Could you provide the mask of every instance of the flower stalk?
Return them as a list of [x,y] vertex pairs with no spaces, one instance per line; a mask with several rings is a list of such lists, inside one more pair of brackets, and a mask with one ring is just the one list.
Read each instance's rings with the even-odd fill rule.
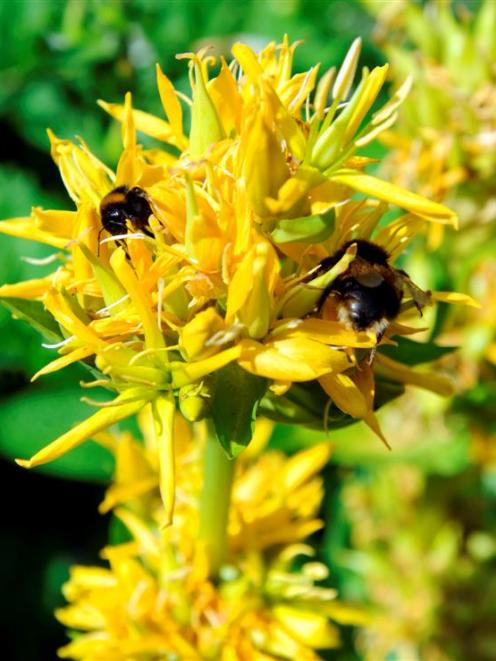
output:
[[231,492],[235,463],[235,459],[229,459],[219,443],[210,423],[204,453],[203,484],[200,502],[200,513],[199,536],[201,542],[204,546],[208,562],[210,576],[215,579],[226,557],[228,536],[227,531],[231,498]]

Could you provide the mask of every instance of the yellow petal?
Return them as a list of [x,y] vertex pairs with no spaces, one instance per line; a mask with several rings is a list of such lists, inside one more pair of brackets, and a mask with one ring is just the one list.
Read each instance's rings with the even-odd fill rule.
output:
[[[305,337],[330,345],[361,348],[369,348],[374,346],[377,342],[376,337],[372,334],[364,332],[357,332],[347,328],[342,324],[338,322],[316,318],[308,318],[301,320],[290,320],[287,324],[288,330],[284,331],[284,336],[288,338]],[[286,322],[282,327],[286,327]]]
[[250,202],[256,214],[263,216],[269,215],[265,198],[277,198],[279,189],[289,177],[285,156],[281,147],[281,143],[272,127],[274,120],[272,111],[266,99],[262,99],[256,106],[252,106],[251,111],[244,122],[242,132],[240,150],[240,160],[242,164],[242,175]]
[[[130,297],[137,311],[144,329],[146,349],[160,349],[165,347],[164,339],[158,325],[157,319],[151,308],[151,298],[147,300],[146,295],[137,278],[135,273],[127,261],[125,252],[121,247],[113,252],[110,261],[111,265],[120,282],[126,290]],[[156,354],[158,361],[167,363],[167,352],[161,352]]]
[[[26,468],[31,468],[56,459],[111,425],[135,414],[143,407],[146,402],[142,395],[138,396],[130,390],[114,399],[115,406],[102,408],[92,416],[64,434],[34,455],[30,460],[15,460],[19,465]],[[130,402],[133,395],[138,397]]]
[[104,301],[106,306],[113,306],[109,309],[110,315],[115,315],[125,308],[124,304],[118,305],[113,305],[118,301],[124,298],[126,291],[109,267],[105,264],[84,244],[80,244],[79,247],[85,258],[92,267],[94,275],[101,289]]
[[154,533],[152,529],[134,513],[127,509],[121,508],[115,510],[115,515],[122,521],[132,534],[135,539],[139,542],[142,551],[145,555],[158,557],[160,554],[160,544],[159,539]]
[[5,298],[41,299],[53,285],[52,283],[53,275],[51,275],[44,278],[35,279],[17,283],[4,285],[0,286],[0,297]]
[[280,482],[283,489],[289,493],[293,491],[303,484],[310,478],[321,471],[331,456],[333,449],[333,444],[326,442],[315,445],[307,450],[301,451],[286,460],[280,478]]
[[362,89],[356,92],[358,96],[357,102],[353,103],[354,99],[352,99],[353,107],[353,111],[348,119],[344,137],[345,142],[350,141],[358,130],[365,116],[372,106],[385,82],[388,72],[389,66],[387,64],[381,67],[375,67],[365,79]]
[[47,210],[37,207],[33,207],[32,212],[32,218],[37,229],[68,241],[73,238],[77,212],[73,211],[59,210]]
[[113,509],[119,504],[135,499],[155,489],[158,485],[158,478],[155,476],[133,481],[132,483],[124,485],[112,485],[107,491],[104,499],[98,507],[98,511],[103,515]]
[[56,609],[55,616],[64,626],[72,629],[89,630],[93,630],[104,629],[106,625],[106,620],[104,615],[99,608],[92,604],[78,604],[75,606],[67,606],[63,608]]
[[226,318],[226,324],[232,324],[236,319],[245,326],[250,336],[257,339],[262,338],[267,334],[272,316],[272,294],[275,281],[279,271],[279,260],[268,242],[259,242],[247,253],[238,267],[229,285]]
[[175,469],[174,440],[173,435],[175,406],[173,394],[166,396],[159,396],[153,401],[152,406],[156,430],[157,445],[159,460],[159,467],[160,479],[159,483],[160,491],[164,508],[164,520],[162,527],[172,524],[175,499]]
[[249,340],[243,340],[240,344],[242,352],[238,362],[244,369],[258,375],[277,380],[303,381],[312,380],[330,372],[340,372],[350,367],[350,359],[342,352],[310,339],[304,338],[291,339],[274,340],[263,344]]
[[452,379],[446,375],[432,372],[424,372],[416,371],[381,354],[377,354],[375,360],[376,372],[399,382],[416,386],[421,387],[446,397],[454,394],[455,390],[454,383]]
[[443,205],[430,201],[423,197],[390,183],[360,172],[355,172],[340,170],[332,174],[330,179],[335,182],[340,183],[360,192],[396,205],[414,214],[431,221],[449,224],[456,227],[457,223],[457,218],[455,213]]
[[223,367],[239,357],[242,350],[240,345],[238,345],[199,361],[186,363],[176,362],[171,362],[169,366],[172,374],[172,383],[175,389],[196,382],[211,373]]
[[37,228],[31,217],[17,218],[9,220],[0,221],[0,233],[19,238],[36,241],[53,246],[62,250],[67,244],[67,239],[52,235],[52,234]]
[[326,71],[326,72],[320,79],[318,83],[314,99],[314,103],[315,113],[318,119],[322,120],[324,116],[325,111],[328,101],[330,89],[336,74],[336,68],[332,67]]
[[117,166],[116,179],[116,186],[128,185],[139,180],[139,172],[137,159],[136,138],[136,134],[132,104],[132,97],[129,91],[125,96],[125,102],[123,108],[123,114],[121,130],[122,138],[124,149],[121,155]]
[[112,186],[113,178],[113,173],[89,151],[85,144],[81,141],[81,146],[76,145],[69,141],[58,139],[52,131],[48,129],[48,134],[51,144],[51,154],[53,159],[58,166],[67,191],[77,205],[82,201],[90,202],[95,208],[99,207],[100,201]]
[[84,359],[93,354],[94,353],[94,349],[90,347],[81,347],[83,348],[78,348],[52,361],[39,370],[31,379],[32,383],[41,376],[60,370],[69,365]]
[[369,409],[365,398],[357,386],[350,377],[344,374],[329,374],[321,377],[319,381],[322,387],[336,405],[342,411],[355,418],[365,418]]
[[195,315],[191,321],[183,327],[180,333],[181,346],[184,348],[190,360],[194,360],[202,355],[204,356],[218,351],[218,347],[206,347],[204,343],[215,334],[225,328],[225,323],[221,316],[217,313],[213,307],[209,307]]
[[315,649],[325,649],[337,647],[340,643],[339,633],[336,627],[329,623],[327,617],[307,610],[299,609],[288,606],[278,605],[273,608],[272,611],[279,622],[295,637],[303,643]]
[[457,292],[449,292],[433,291],[432,296],[433,300],[447,303],[460,304],[477,308],[481,308],[481,304],[470,296],[469,295]]
[[83,343],[93,348],[95,353],[106,348],[108,344],[99,337],[89,326],[79,319],[70,307],[68,302],[65,297],[61,292],[54,290],[50,290],[45,297],[44,302],[46,308],[65,330],[76,337],[78,341]]
[[177,97],[174,87],[167,76],[162,71],[158,63],[156,66],[156,74],[159,93],[163,108],[170,123],[170,127],[174,134],[177,146],[183,150],[187,145],[187,140],[183,133],[183,121],[182,108],[179,100]]
[[220,74],[209,82],[208,89],[214,104],[219,114],[222,118],[224,128],[227,135],[230,135],[232,131],[238,133],[241,127],[242,107],[242,99],[238,91],[235,78],[223,58]]
[[191,109],[191,124],[189,146],[192,158],[197,159],[204,155],[206,149],[212,144],[220,141],[224,136],[224,129],[216,108],[208,92],[204,78],[200,61],[194,56],[193,61],[193,65],[195,73],[195,87],[193,93],[193,103]]
[[352,43],[338,72],[332,91],[332,98],[340,100],[347,97],[352,85],[355,74],[361,50],[362,41],[360,37],[357,37]]
[[[177,137],[171,125],[165,121],[155,116],[140,110],[133,109],[132,112],[134,122],[137,130],[156,139],[167,143],[179,146]],[[125,108],[123,104],[116,104],[108,103],[102,100],[98,100],[98,105],[115,119],[123,123],[125,116]]]
[[360,607],[338,601],[326,602],[321,607],[323,612],[339,624],[365,626],[371,622],[371,615],[366,611]]
[[263,75],[263,70],[255,55],[255,54],[251,48],[243,43],[237,42],[232,47],[231,51],[233,55],[239,63],[244,73],[250,78],[251,82],[255,84],[259,82]]

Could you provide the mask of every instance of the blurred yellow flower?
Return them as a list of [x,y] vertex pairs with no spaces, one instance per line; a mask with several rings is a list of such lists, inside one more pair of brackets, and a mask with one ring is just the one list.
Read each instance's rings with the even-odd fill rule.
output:
[[373,661],[391,656],[413,661],[420,658],[447,660],[454,658],[490,658],[496,639],[493,625],[496,584],[492,567],[496,556],[496,542],[494,533],[489,527],[492,498],[481,498],[483,480],[479,467],[472,466],[457,475],[426,475],[418,465],[399,463],[361,474],[361,479],[347,480],[343,491],[344,505],[350,517],[352,550],[343,552],[341,565],[358,574],[363,582],[367,601],[370,605],[369,620],[357,634],[357,645],[360,655],[365,659]]
[[[280,452],[259,453],[269,430],[262,420],[255,446],[238,462],[229,521],[229,550],[215,584],[209,577],[208,561],[198,537],[203,422],[192,426],[182,422],[176,430],[177,450],[178,498],[174,525],[160,532],[157,523],[164,516],[158,493],[158,449],[153,438],[153,417],[144,411],[140,416],[144,439],[143,445],[127,434],[117,437],[105,432],[98,440],[116,453],[117,467],[115,483],[109,489],[101,510],[117,506],[115,513],[130,532],[131,541],[105,548],[102,554],[110,568],[75,566],[63,590],[69,605],[57,611],[58,620],[79,634],[58,652],[62,658],[85,659],[142,659],[176,654],[179,658],[198,659],[216,658],[228,660],[292,658],[318,660],[316,650],[339,646],[339,632],[330,619],[343,623],[364,622],[364,612],[337,601],[335,590],[317,585],[328,577],[328,568],[314,559],[315,551],[302,542],[323,524],[317,517],[323,495],[322,478],[316,476],[330,457],[331,447],[324,443],[286,459]],[[306,558],[296,569],[294,560]]]

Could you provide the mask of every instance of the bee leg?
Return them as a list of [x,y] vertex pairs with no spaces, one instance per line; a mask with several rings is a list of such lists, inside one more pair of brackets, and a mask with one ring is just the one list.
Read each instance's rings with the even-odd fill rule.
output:
[[420,303],[414,299],[413,300],[414,304],[421,318],[422,317],[423,317],[422,305],[420,305]]
[[105,228],[103,227],[101,227],[98,233],[97,240],[97,257],[101,256],[100,255],[100,239],[101,235]]
[[371,350],[369,356],[367,360],[367,364],[370,366],[372,365],[375,358],[375,356],[377,352],[377,345],[378,347],[377,343]]
[[332,291],[332,286],[327,286],[323,291],[314,309],[313,313],[320,315],[325,304],[328,298]]
[[386,323],[378,329],[376,333],[376,344],[371,350],[368,360],[368,365],[372,365],[380,343],[386,331],[389,324],[388,322],[384,322]]
[[116,244],[120,247],[122,247],[125,253],[127,261],[131,261],[131,259],[126,241],[124,240],[118,239],[120,240],[116,240]]

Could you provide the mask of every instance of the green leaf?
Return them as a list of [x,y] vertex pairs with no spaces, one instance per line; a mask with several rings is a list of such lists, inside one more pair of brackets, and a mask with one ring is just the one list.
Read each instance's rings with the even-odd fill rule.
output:
[[322,431],[324,427],[324,412],[327,412],[326,421],[328,429],[333,429],[350,424],[356,421],[332,404],[326,411],[329,398],[318,383],[314,381],[306,383],[294,384],[284,396],[275,396],[269,390],[261,402],[260,412],[273,421],[296,427],[305,427]]
[[229,458],[236,458],[248,444],[253,436],[254,424],[258,407],[267,387],[267,381],[242,369],[236,364],[230,364],[217,372],[215,376],[211,414],[218,439]]
[[382,346],[379,350],[379,352],[401,363],[411,366],[436,360],[449,353],[455,351],[458,347],[451,346],[443,347],[430,342],[423,343],[414,341],[404,337],[394,337],[393,339],[397,342],[398,346]]
[[293,242],[318,243],[327,239],[331,235],[334,230],[335,222],[335,213],[333,208],[323,213],[299,218],[278,220],[271,234],[273,240],[277,243],[289,243]]
[[[0,453],[11,459],[28,457],[69,429],[73,425],[92,414],[92,409],[80,401],[81,389],[68,389],[40,388],[35,386],[3,400],[0,409]],[[88,441],[62,457],[35,470],[49,474],[70,479],[101,482],[109,480],[113,472],[113,458],[110,452],[95,442]]]
[[34,301],[18,298],[7,298],[0,299],[0,303],[10,311],[14,318],[21,319],[27,322],[47,339],[54,342],[59,342],[62,338],[58,324],[49,312],[47,312],[42,303],[38,301]]

